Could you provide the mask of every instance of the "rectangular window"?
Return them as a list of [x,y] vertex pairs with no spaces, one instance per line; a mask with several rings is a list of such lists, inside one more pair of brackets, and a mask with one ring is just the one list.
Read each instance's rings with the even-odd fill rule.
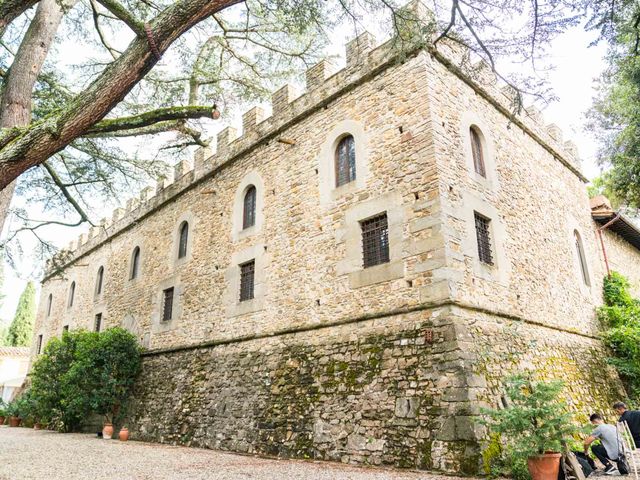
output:
[[389,245],[387,216],[386,212],[382,214],[360,222],[362,233],[363,265],[365,268],[371,267],[380,264],[389,262]]
[[254,297],[254,290],[255,268],[255,260],[251,260],[251,261],[240,265],[240,302],[253,299]]
[[490,228],[490,219],[487,218],[474,211],[475,226],[479,258],[481,262],[489,265],[493,265],[493,258],[491,245]]
[[100,332],[101,330],[102,317],[102,313],[99,313],[95,315],[94,324],[94,331],[96,332]]
[[41,354],[43,340],[43,336],[44,335],[40,334],[37,339],[37,354]]
[[168,321],[172,319],[173,308],[174,288],[173,287],[163,290],[163,304],[162,317],[162,321]]
[[69,331],[69,327],[70,326],[66,325],[64,326],[63,327],[63,333],[67,333]]

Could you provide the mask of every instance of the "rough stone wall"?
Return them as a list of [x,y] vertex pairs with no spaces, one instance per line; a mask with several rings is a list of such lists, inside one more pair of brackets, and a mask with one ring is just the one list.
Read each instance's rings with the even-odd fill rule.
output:
[[133,419],[134,435],[140,439],[275,456],[312,458],[364,464],[455,470],[470,473],[476,471],[479,452],[473,438],[457,432],[453,416],[466,376],[461,368],[454,330],[444,309],[420,311],[276,337],[146,357],[137,392]]
[[[635,298],[640,298],[640,252],[617,234],[606,229],[603,233],[603,239],[609,264],[609,268],[622,274],[628,278],[631,284],[631,291]],[[604,258],[600,254],[600,267],[603,272],[607,271],[604,262]]]

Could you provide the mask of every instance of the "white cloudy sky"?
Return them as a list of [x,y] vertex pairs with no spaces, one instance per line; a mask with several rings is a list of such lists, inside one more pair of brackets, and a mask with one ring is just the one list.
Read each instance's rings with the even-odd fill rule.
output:
[[[572,138],[579,147],[580,154],[583,160],[583,171],[589,179],[596,176],[599,170],[595,162],[596,143],[590,135],[584,131],[585,113],[590,107],[594,93],[595,81],[605,67],[606,49],[604,45],[589,47],[594,38],[593,34],[584,32],[581,28],[577,27],[557,38],[549,50],[550,54],[549,62],[555,66],[549,77],[551,85],[559,100],[547,107],[544,112],[546,121],[556,123],[564,130],[565,139]],[[5,265],[5,280],[3,290],[5,297],[0,313],[0,320],[9,321],[13,317],[19,296],[28,280],[32,275],[33,267],[27,253],[25,260],[18,268],[18,272],[11,269],[9,265]],[[84,229],[61,229],[55,231],[57,245],[63,247],[78,236]],[[25,251],[29,252],[29,245],[25,245]]]

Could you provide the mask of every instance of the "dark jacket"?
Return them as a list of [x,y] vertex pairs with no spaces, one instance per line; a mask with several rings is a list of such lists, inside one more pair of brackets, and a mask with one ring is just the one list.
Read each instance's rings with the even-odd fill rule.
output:
[[632,410],[626,410],[621,416],[619,420],[620,422],[625,421],[628,425],[630,431],[635,443],[636,448],[640,448],[640,411]]

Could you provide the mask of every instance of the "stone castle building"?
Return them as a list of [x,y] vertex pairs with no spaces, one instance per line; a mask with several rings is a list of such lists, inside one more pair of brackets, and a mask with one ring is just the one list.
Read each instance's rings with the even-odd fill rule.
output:
[[[543,377],[565,379],[569,400],[577,412],[601,411],[624,394],[616,375],[606,365],[594,309],[599,306],[606,261],[640,287],[640,232],[599,198],[592,212],[575,147],[533,109],[512,119],[510,97],[481,66],[476,78],[464,73],[443,53],[419,49],[399,60],[389,43],[375,48],[369,34],[348,43],[345,69],[332,73],[325,61],[306,71],[307,91],[298,97],[288,85],[274,93],[269,118],[257,107],[244,114],[242,135],[228,127],[218,135],[216,153],[200,149],[193,163],[176,164],[174,178],[147,189],[60,255],[44,279],[32,354],[40,352],[47,340],[69,329],[103,329],[120,325],[134,332],[146,349],[129,422],[133,438],[243,452],[468,472],[477,472],[483,432],[476,421],[481,405],[497,405],[506,374],[533,368]],[[596,229],[612,221],[602,233],[602,245]]]

